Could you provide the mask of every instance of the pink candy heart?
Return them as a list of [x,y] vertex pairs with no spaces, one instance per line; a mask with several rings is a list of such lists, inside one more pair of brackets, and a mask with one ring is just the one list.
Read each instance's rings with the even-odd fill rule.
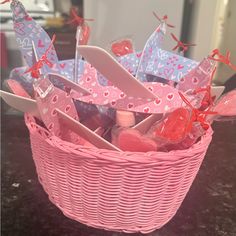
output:
[[144,152],[153,151],[157,151],[158,147],[155,141],[142,135],[141,134],[140,132],[134,129],[126,129],[128,130],[124,130],[119,134],[117,142],[118,142],[118,146],[121,150],[125,151]]

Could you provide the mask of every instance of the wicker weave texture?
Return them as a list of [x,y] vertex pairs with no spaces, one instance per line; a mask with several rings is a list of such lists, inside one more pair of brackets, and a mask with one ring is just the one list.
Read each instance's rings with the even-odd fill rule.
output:
[[66,216],[93,227],[115,231],[148,233],[161,227],[173,217],[181,204],[189,189],[198,171],[211,140],[212,134],[211,130],[203,137],[201,141],[188,150],[176,151],[166,153],[156,152],[142,153],[120,152],[85,147],[76,145],[63,141],[56,137],[50,137],[46,130],[35,123],[31,116],[26,115],[26,123],[30,132],[31,145],[32,149],[33,157],[40,182],[54,204],[61,209]]

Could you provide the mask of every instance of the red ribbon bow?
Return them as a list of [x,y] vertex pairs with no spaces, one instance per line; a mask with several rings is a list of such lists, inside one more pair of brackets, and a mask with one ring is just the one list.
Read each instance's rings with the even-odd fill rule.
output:
[[171,34],[172,38],[177,42],[177,44],[172,50],[174,51],[179,48],[180,48],[180,51],[186,52],[189,48],[191,46],[196,46],[196,44],[194,44],[184,43],[177,39],[177,38],[172,32]]
[[[233,65],[230,60],[230,51],[227,50],[226,54],[225,56],[220,53],[219,50],[220,49],[214,49],[212,52],[212,53],[209,58],[215,61],[221,62],[227,65],[231,68],[236,71],[236,65]],[[218,58],[215,58],[215,56],[218,56]]]
[[51,42],[47,50],[46,51],[38,61],[39,62],[37,62],[31,67],[27,70],[26,69],[25,73],[29,73],[30,72],[32,77],[35,78],[39,78],[40,74],[40,70],[43,66],[45,64],[49,66],[51,68],[53,66],[52,62],[49,61],[47,57],[48,52],[50,51],[56,38],[56,37],[57,36],[53,35]]
[[67,22],[67,24],[77,23],[75,24],[80,25],[84,24],[84,21],[94,21],[94,19],[85,19],[77,15],[76,11],[74,10],[76,9],[72,9],[71,11],[74,18],[70,21]]
[[211,92],[211,88],[210,84],[211,84],[216,71],[216,68],[214,68],[213,73],[212,71],[211,77],[209,81],[209,85],[205,88],[201,88],[197,89],[194,91],[195,93],[196,94],[200,92],[206,92],[205,96],[204,96],[202,101],[201,104],[201,108],[199,108],[204,110],[208,107],[211,107],[213,104],[215,97],[212,97]]
[[209,111],[210,110],[202,111],[201,111],[193,107],[192,105],[180,91],[179,94],[183,101],[191,108],[192,112],[190,120],[188,126],[187,124],[186,132],[190,132],[192,128],[193,122],[199,122],[201,125],[203,129],[207,130],[209,128],[209,124],[206,122],[206,118],[208,114],[209,115],[217,114],[217,112]]
[[167,26],[171,28],[175,28],[175,26],[168,23],[167,24],[168,16],[166,15],[164,15],[161,19],[154,11],[153,14],[157,19],[158,21],[162,23],[163,22],[165,22]]

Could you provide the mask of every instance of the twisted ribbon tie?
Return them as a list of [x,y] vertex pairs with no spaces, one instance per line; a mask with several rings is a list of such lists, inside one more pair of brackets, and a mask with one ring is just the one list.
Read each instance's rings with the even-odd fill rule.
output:
[[29,73],[30,72],[32,77],[38,79],[40,75],[40,70],[43,66],[45,64],[51,68],[52,68],[53,64],[52,62],[48,60],[47,55],[52,48],[56,38],[55,33],[52,38],[51,42],[48,48],[39,60],[31,67],[27,70],[26,69],[25,73]]
[[207,130],[209,128],[209,124],[206,121],[207,114],[208,115],[213,115],[217,114],[217,112],[209,111],[210,110],[202,111],[201,111],[193,107],[192,105],[187,99],[180,91],[179,94],[183,101],[190,107],[192,111],[190,119],[188,124],[187,125],[186,131],[187,133],[191,131],[192,130],[193,122],[199,122],[204,130]]
[[75,24],[79,25],[83,25],[85,21],[94,21],[94,19],[86,19],[79,16],[77,14],[75,10],[76,9],[72,9],[71,11],[74,18],[75,19],[71,19],[73,20],[67,22],[67,24],[77,23]]
[[[236,65],[234,65],[231,63],[230,56],[230,51],[228,51],[227,49],[226,54],[225,56],[219,52],[219,49],[214,49],[209,57],[211,59],[215,61],[220,62],[227,65],[232,69],[236,71]],[[215,58],[215,56],[218,56],[218,58]]]
[[179,48],[180,50],[181,51],[186,52],[189,48],[191,46],[196,46],[196,44],[188,43],[184,43],[179,40],[172,32],[171,35],[175,42],[176,40],[177,44],[172,50],[174,51]]
[[169,16],[165,15],[161,18],[153,11],[153,14],[160,23],[164,22],[167,26],[171,28],[175,28],[175,26],[171,24],[167,23],[168,17]]

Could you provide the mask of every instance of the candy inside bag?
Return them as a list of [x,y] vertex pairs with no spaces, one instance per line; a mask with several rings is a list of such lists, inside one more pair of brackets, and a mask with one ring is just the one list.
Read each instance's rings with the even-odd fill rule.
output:
[[165,151],[177,150],[181,150],[188,149],[190,147],[199,140],[199,138],[205,134],[205,129],[203,129],[203,128],[199,122],[194,122],[196,123],[193,123],[191,130],[181,142],[176,144],[167,144],[164,148]]
[[190,125],[191,119],[191,111],[190,109],[182,108],[178,108],[172,112],[165,115],[163,119],[155,123],[148,132],[147,135],[151,137],[158,142],[162,146],[168,144],[178,143],[182,141],[186,136]]

